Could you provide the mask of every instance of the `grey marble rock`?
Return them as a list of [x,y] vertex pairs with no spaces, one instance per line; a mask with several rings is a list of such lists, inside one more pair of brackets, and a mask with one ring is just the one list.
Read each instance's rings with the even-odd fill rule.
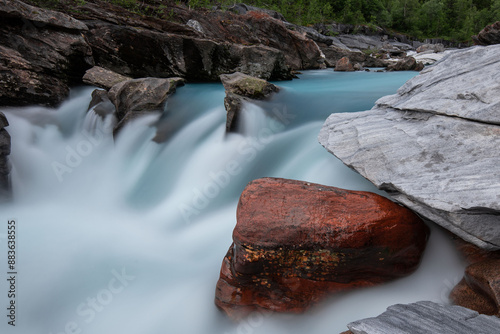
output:
[[454,52],[402,86],[395,95],[381,98],[372,110],[356,113],[332,114],[325,123],[319,136],[320,143],[348,166],[354,169],[381,189],[385,190],[396,200],[466,240],[488,250],[500,249],[500,153],[497,149],[500,145],[500,90],[500,61],[494,60],[500,50],[500,46],[472,48]]
[[347,326],[353,334],[427,334],[431,333],[448,334],[498,334],[500,330],[500,319],[494,316],[479,315],[477,312],[460,306],[452,306],[439,304],[428,301],[422,301],[417,303],[407,304],[399,304],[391,306],[383,313],[377,317],[356,321],[351,323]]

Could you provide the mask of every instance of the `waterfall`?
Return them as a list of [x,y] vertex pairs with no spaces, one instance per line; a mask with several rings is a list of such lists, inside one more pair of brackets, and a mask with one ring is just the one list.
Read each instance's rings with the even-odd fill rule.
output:
[[[74,89],[70,98],[57,109],[34,107],[2,109],[11,124],[7,129],[12,137],[11,163],[14,201],[0,205],[0,226],[1,256],[5,259],[6,223],[8,219],[16,219],[18,231],[18,322],[15,329],[1,321],[2,333],[104,333],[108,332],[156,334],[295,333],[341,333],[348,322],[379,314],[392,304],[428,300],[446,302],[447,294],[463,273],[463,264],[442,231],[434,228],[422,265],[414,275],[379,287],[360,290],[334,296],[304,315],[277,314],[252,318],[238,324],[232,323],[215,308],[213,300],[221,262],[231,242],[238,198],[247,183],[259,177],[284,177],[350,189],[380,192],[370,183],[344,165],[317,143],[317,135],[324,119],[332,112],[348,112],[369,109],[379,97],[393,92],[415,73],[336,73],[330,70],[306,71],[299,80],[275,83],[284,88],[273,100],[256,104],[247,104],[242,115],[242,133],[225,135],[224,88],[219,84],[187,84],[171,96],[164,114],[142,117],[124,127],[114,140],[111,129],[114,119],[87,112],[92,87]],[[6,303],[7,281],[1,280],[0,287],[1,300]]]

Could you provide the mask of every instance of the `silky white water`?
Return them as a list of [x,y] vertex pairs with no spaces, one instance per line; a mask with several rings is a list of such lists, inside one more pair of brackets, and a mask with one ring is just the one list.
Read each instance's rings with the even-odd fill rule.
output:
[[[69,100],[57,109],[35,107],[2,109],[10,123],[8,130],[12,138],[12,170],[13,202],[0,205],[0,293],[1,333],[43,334],[54,333],[196,334],[255,333],[341,333],[350,321],[381,314],[389,305],[424,300],[447,302],[447,294],[463,274],[463,263],[444,233],[434,228],[420,268],[415,274],[380,287],[360,290],[334,296],[303,315],[259,315],[237,324],[231,322],[214,307],[214,293],[222,260],[230,244],[238,197],[248,182],[259,177],[280,177],[302,180],[350,189],[378,191],[373,185],[346,167],[317,142],[317,136],[324,120],[333,112],[349,112],[370,109],[377,98],[392,93],[415,73],[336,73],[330,70],[304,72],[300,80],[276,83],[284,88],[272,101],[245,107],[240,134],[225,135],[224,89],[221,84],[190,84],[182,87],[170,98],[164,113],[142,118],[125,127],[114,141],[110,131],[111,117],[104,120],[92,112],[87,113],[92,87],[74,89]],[[8,325],[7,238],[7,221],[14,218],[17,227],[16,254],[16,327]],[[160,144],[151,140],[155,137],[164,139]]]

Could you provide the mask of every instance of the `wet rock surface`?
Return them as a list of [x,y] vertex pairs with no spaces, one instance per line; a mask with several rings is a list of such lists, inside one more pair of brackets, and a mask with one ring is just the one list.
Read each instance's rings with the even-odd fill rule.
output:
[[116,114],[118,122],[114,130],[115,136],[125,124],[138,117],[154,112],[162,113],[166,101],[171,94],[174,93],[177,87],[184,85],[184,79],[180,78],[143,78],[139,79],[134,79],[121,82],[113,86],[109,91],[107,95],[109,99],[116,108]]
[[226,91],[226,96],[224,100],[224,105],[227,113],[226,120],[226,132],[237,132],[238,123],[239,117],[245,102],[250,102],[253,100],[260,100],[269,98],[273,94],[279,91],[279,87],[264,80],[257,78],[238,72],[231,74],[225,74],[220,76],[222,82]]
[[10,196],[10,170],[9,157],[11,150],[11,138],[9,134],[5,128],[9,125],[7,119],[4,114],[0,112],[0,202],[7,200]]
[[292,180],[265,178],[249,183],[241,196],[237,211],[237,224],[233,232],[233,242],[223,262],[216,292],[216,305],[233,318],[238,319],[257,309],[265,309],[280,312],[302,312],[330,293],[379,284],[411,273],[417,268],[428,237],[429,230],[419,218],[409,210],[375,194],[347,190]]

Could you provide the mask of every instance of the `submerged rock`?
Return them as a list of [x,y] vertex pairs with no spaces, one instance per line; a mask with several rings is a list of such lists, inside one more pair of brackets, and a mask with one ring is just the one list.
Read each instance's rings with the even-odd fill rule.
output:
[[5,129],[9,124],[4,114],[0,112],[0,201],[4,201],[10,197],[10,166],[8,157],[9,157],[11,150],[11,138],[9,134]]
[[257,309],[265,309],[280,312],[302,312],[330,293],[343,291],[359,287],[375,285],[410,274],[417,268],[428,237],[429,230],[419,218],[409,210],[383,197],[371,193],[347,190],[299,181],[269,178],[264,178],[249,183],[241,195],[237,211],[237,223],[233,233],[233,243],[223,261],[215,299],[216,305],[233,318],[240,318]]
[[464,277],[452,291],[450,297],[453,303],[476,311],[482,314],[493,315],[500,317],[500,258],[481,261],[470,265],[466,268]]
[[224,74],[220,76],[222,82],[226,91],[226,96],[224,100],[224,103],[227,114],[226,121],[226,132],[230,132],[237,131],[238,118],[243,106],[244,101],[267,99],[273,94],[279,91],[279,87],[264,80],[257,78],[238,72],[231,74]]
[[473,47],[451,53],[441,61],[423,71],[400,88],[397,94],[380,99],[372,110],[364,112],[332,114],[325,123],[319,137],[320,143],[348,166],[357,171],[381,189],[386,190],[393,198],[466,240],[482,248],[492,250],[500,248],[500,176],[499,172],[500,156],[497,149],[500,144],[500,117],[497,109],[500,104],[500,84],[497,77],[500,72],[500,63],[497,56],[500,51],[500,46]]
[[108,97],[115,106],[118,123],[114,131],[115,135],[126,123],[142,115],[148,114],[152,112],[161,112],[168,97],[175,91],[178,86],[184,85],[184,79],[180,78],[170,78],[166,79],[160,78],[143,78],[139,79],[134,79],[121,82],[113,86],[108,93]]
[[468,334],[472,333],[491,334],[497,334],[500,327],[500,319],[490,316],[480,315],[476,312],[463,307],[443,305],[428,301],[422,301],[411,304],[399,304],[391,306],[382,314],[377,317],[356,321],[351,323],[347,326],[352,334],[401,334],[405,333],[412,334],[427,334],[431,333],[448,334]]

